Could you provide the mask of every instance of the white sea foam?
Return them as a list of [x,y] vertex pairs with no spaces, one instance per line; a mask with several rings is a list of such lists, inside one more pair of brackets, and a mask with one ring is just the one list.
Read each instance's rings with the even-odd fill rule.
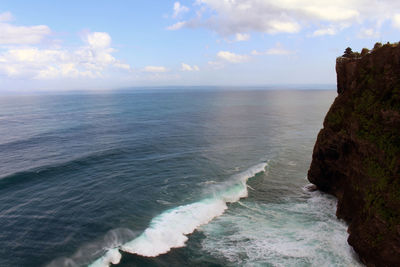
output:
[[202,242],[203,249],[217,258],[223,258],[233,264],[243,266],[263,266],[267,265],[276,266],[362,266],[356,259],[352,250],[346,241],[348,235],[346,231],[346,225],[335,217],[336,200],[332,197],[316,191],[310,193],[307,201],[300,202],[266,203],[248,202],[236,207],[209,224],[201,227],[202,232],[206,237]]
[[114,248],[108,250],[105,255],[104,255],[89,266],[94,267],[106,267],[110,265],[111,263],[113,264],[117,264],[119,263],[122,256],[119,251],[118,248]]
[[121,257],[119,250],[148,257],[154,257],[168,252],[173,248],[183,247],[188,239],[187,235],[192,233],[200,226],[208,223],[213,219],[223,214],[227,207],[227,203],[237,202],[241,198],[247,197],[248,193],[246,183],[248,179],[265,170],[267,163],[262,163],[234,176],[225,184],[215,187],[211,196],[200,201],[190,204],[177,207],[166,211],[152,219],[148,228],[140,235],[136,238],[120,246],[110,249],[100,258],[90,265],[94,267],[107,266],[112,263],[114,264],[118,263]]
[[215,199],[206,199],[202,201],[169,210],[154,218],[148,228],[137,238],[121,246],[121,250],[131,253],[149,257],[153,257],[167,252],[172,248],[182,247],[188,239],[186,235],[191,233],[199,226],[207,223],[217,216],[221,215],[227,207],[225,202],[223,200]]
[[55,259],[48,264],[47,267],[53,267],[66,266],[71,267],[86,266],[93,261],[93,255],[99,255],[99,251],[104,251],[104,248],[109,248],[105,254],[96,261],[91,264],[91,265],[96,267],[107,266],[111,263],[119,263],[121,256],[117,248],[118,247],[139,234],[131,231],[132,230],[121,228],[111,230],[103,237],[93,242],[86,244],[79,249],[72,255],[69,257],[63,257]]

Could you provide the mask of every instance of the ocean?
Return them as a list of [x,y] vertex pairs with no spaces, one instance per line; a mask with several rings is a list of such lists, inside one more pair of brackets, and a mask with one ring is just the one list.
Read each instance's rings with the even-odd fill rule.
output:
[[308,183],[306,178],[311,159],[313,147],[324,117],[336,95],[334,90],[252,90],[240,89],[220,90],[211,88],[179,90],[170,88],[111,92],[80,93],[0,97],[0,266],[133,266],[361,266],[347,241],[347,226],[335,216],[336,198],[317,191],[312,193],[305,188]]

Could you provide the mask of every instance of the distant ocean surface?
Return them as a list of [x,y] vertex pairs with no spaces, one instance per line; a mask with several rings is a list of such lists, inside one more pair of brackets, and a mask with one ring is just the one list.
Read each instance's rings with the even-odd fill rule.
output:
[[317,192],[308,192],[305,187],[313,146],[325,115],[336,94],[334,90],[173,90],[169,89],[58,95],[12,96],[0,96],[0,266],[108,266],[113,263],[119,266],[355,266],[360,265],[347,241],[346,225],[335,217],[336,202],[333,197]]

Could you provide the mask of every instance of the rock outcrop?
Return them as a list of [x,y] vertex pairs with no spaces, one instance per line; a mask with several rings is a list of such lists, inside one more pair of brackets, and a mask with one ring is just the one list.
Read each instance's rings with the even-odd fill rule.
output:
[[336,66],[338,95],[327,114],[323,124],[323,129],[319,132],[313,153],[312,161],[308,175],[309,181],[316,185],[318,189],[337,196],[338,202],[336,216],[349,224],[348,230],[349,234],[348,242],[358,254],[362,262],[369,266],[400,266],[400,44],[387,44],[382,46],[377,46],[370,52],[363,51],[362,56],[358,53],[353,56],[345,55],[336,59]]

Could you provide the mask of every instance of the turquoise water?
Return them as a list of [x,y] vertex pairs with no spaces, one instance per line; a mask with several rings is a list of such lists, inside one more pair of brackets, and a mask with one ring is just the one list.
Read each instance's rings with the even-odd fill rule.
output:
[[157,90],[87,94],[21,96],[0,96],[0,223],[0,266],[108,266],[113,263],[122,266],[355,266],[359,264],[347,241],[346,225],[335,218],[335,198],[316,192],[309,192],[303,187],[308,184],[306,177],[316,136],[322,125],[323,118],[336,95],[335,91],[317,90],[288,91],[260,90]]

